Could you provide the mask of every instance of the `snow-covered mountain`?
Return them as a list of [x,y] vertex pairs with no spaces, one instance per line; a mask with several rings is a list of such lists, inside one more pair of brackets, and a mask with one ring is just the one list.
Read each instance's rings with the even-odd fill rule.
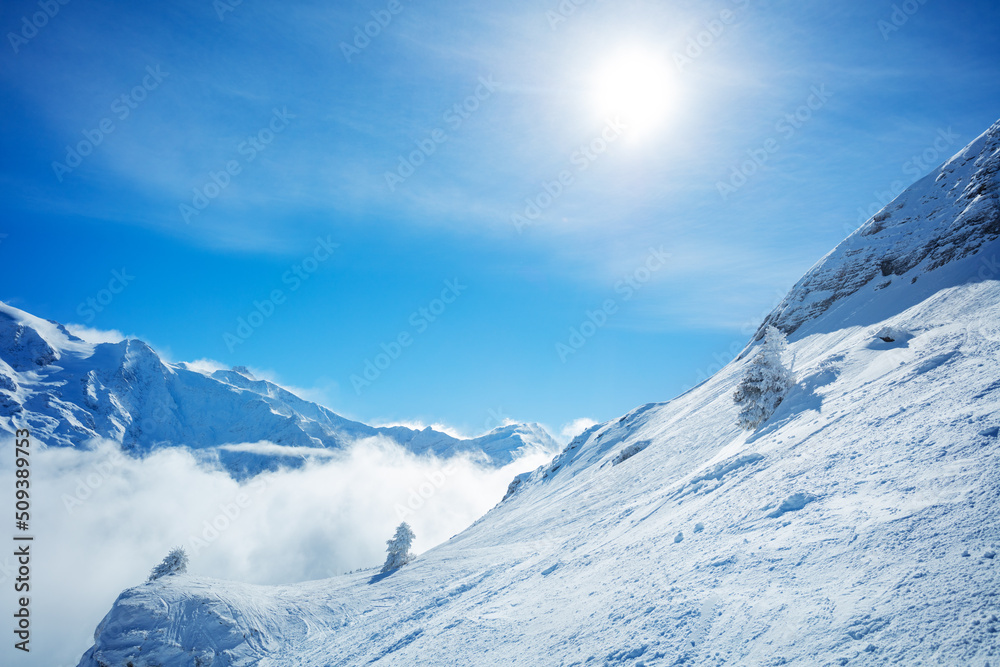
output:
[[473,526],[388,577],[369,572],[286,586],[255,586],[176,574],[123,592],[101,625],[80,667],[140,665],[286,666],[377,665],[1000,665],[1000,281],[997,213],[1000,122],[942,167],[919,182],[835,249],[805,276],[767,321],[787,330],[797,383],[772,417],[751,434],[738,428],[732,393],[751,355],[745,354],[705,382],[670,402],[648,404],[580,435],[550,464],[516,479],[501,502]]
[[[89,344],[59,324],[39,318],[0,302],[0,428],[13,433],[14,421],[29,425],[37,438],[50,445],[77,446],[97,436],[120,442],[125,450],[138,454],[163,446],[187,446],[202,456],[218,460],[231,472],[240,477],[276,467],[300,465],[312,449],[340,447],[359,438],[386,436],[415,453],[449,456],[462,452],[480,456],[491,465],[502,466],[526,450],[558,450],[558,446],[544,428],[536,424],[506,424],[474,439],[461,439],[428,427],[420,430],[400,426],[375,427],[346,419],[326,408],[302,399],[270,381],[257,379],[245,368],[208,372],[187,364],[164,362],[148,344],[134,338],[115,343]],[[239,444],[269,442],[283,447],[253,448]]]
[[[996,124],[936,170],[922,178],[874,216],[816,264],[795,286],[763,323],[757,338],[770,323],[790,334],[805,326],[807,332],[827,331],[845,326],[871,324],[923,301],[954,280],[945,279],[935,270],[977,253],[983,262],[973,274],[996,278],[999,268],[989,254],[979,252],[1000,234],[1000,132]],[[846,299],[861,291],[860,299]],[[865,299],[875,290],[881,294]]]

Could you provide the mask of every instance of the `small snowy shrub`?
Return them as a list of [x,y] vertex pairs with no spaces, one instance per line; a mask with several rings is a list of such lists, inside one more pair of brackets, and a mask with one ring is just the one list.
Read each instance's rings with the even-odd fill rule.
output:
[[911,336],[905,331],[896,327],[884,326],[876,332],[875,337],[885,342],[890,343],[899,341],[905,343]]
[[786,345],[785,336],[773,326],[769,326],[766,331],[763,345],[748,367],[733,396],[734,402],[742,407],[737,418],[742,429],[753,430],[769,418],[782,401],[793,382],[792,373],[783,363],[782,358]]
[[627,460],[645,449],[648,445],[650,441],[641,441],[629,445],[624,448],[616,455],[612,461],[612,465],[614,466]]
[[187,572],[188,556],[182,547],[177,547],[170,551],[160,564],[153,568],[146,583],[149,583],[166,575],[181,574]]
[[398,569],[412,560],[413,556],[409,551],[415,536],[409,525],[405,521],[397,527],[394,537],[386,542],[387,546],[387,558],[381,570],[382,573],[387,573]]

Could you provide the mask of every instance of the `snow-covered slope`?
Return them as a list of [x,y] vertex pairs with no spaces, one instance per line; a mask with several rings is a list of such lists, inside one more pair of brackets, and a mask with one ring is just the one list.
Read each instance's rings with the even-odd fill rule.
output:
[[[13,432],[15,419],[30,426],[37,438],[50,445],[75,446],[97,436],[120,442],[126,450],[139,454],[162,446],[188,446],[203,456],[217,459],[233,473],[242,476],[283,465],[292,466],[302,463],[304,448],[333,448],[363,437],[386,436],[415,453],[448,456],[463,452],[479,455],[488,463],[501,467],[526,450],[559,448],[543,427],[535,424],[507,424],[475,439],[463,439],[429,428],[374,427],[344,418],[319,405],[305,400],[271,382],[257,379],[246,369],[203,371],[184,363],[165,363],[147,344],[134,338],[115,343],[88,344],[63,327],[0,302],[0,429]],[[285,446],[287,453],[275,448],[226,447],[230,445],[264,442]]]
[[[773,416],[752,434],[738,430],[732,392],[751,355],[744,355],[704,383],[672,401],[647,405],[580,435],[550,464],[515,480],[503,501],[473,526],[388,577],[369,572],[288,586],[262,587],[177,575],[124,591],[100,626],[81,666],[138,666],[523,665],[1000,665],[1000,278],[993,269],[1000,254],[996,232],[980,226],[975,211],[988,211],[996,194],[990,187],[998,126],[959,155],[888,208],[907,227],[881,237],[874,219],[814,268],[768,320],[793,331],[789,348],[798,382]],[[943,173],[957,174],[964,160],[964,186],[944,190],[933,207],[922,194]],[[968,190],[969,179],[988,184],[977,195]],[[885,257],[892,261],[887,277],[876,281]],[[938,216],[937,206],[957,217]]]

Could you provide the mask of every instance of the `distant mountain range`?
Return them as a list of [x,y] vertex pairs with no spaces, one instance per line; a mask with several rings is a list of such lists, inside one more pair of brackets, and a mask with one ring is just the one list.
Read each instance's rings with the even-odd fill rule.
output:
[[[118,441],[127,452],[137,455],[162,447],[185,446],[195,451],[200,457],[216,459],[235,476],[242,477],[275,467],[300,465],[312,451],[342,447],[356,439],[384,435],[414,453],[447,456],[467,452],[492,466],[503,466],[525,452],[537,450],[556,452],[559,446],[541,425],[520,423],[502,425],[479,437],[464,440],[429,427],[419,430],[400,426],[376,427],[349,420],[316,403],[305,400],[272,382],[256,378],[245,368],[207,372],[186,363],[165,363],[149,345],[134,338],[115,343],[87,343],[59,323],[45,320],[0,302],[0,429],[12,432],[16,423],[27,424],[39,441],[56,446],[79,446],[96,437]],[[281,447],[257,448],[242,446],[248,443],[272,443]]]

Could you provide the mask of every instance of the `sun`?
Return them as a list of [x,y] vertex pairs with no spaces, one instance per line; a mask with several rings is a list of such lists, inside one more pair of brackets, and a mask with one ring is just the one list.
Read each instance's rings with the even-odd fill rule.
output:
[[593,78],[591,89],[592,100],[597,113],[603,117],[619,117],[629,126],[629,134],[647,134],[662,123],[673,105],[675,93],[672,72],[663,58],[655,54],[636,49],[619,53],[605,61],[598,69]]

